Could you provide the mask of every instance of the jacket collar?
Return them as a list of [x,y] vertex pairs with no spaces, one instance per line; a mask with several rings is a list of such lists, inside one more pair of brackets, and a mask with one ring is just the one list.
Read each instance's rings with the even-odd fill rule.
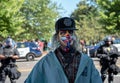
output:
[[[77,74],[75,81],[77,81],[78,77],[81,75],[85,68],[88,62],[88,56],[85,54],[81,53],[81,57],[79,66]],[[54,52],[52,52],[54,56],[54,60],[56,61],[56,67],[61,70],[62,72],[63,70],[62,74],[63,72],[63,75],[65,75],[65,79],[67,79],[67,78],[64,72],[60,63],[57,58]]]

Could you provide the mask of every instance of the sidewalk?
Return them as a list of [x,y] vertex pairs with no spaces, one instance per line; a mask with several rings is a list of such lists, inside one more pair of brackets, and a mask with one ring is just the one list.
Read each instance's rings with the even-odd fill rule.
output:
[[42,56],[46,55],[48,52],[47,51],[43,51]]

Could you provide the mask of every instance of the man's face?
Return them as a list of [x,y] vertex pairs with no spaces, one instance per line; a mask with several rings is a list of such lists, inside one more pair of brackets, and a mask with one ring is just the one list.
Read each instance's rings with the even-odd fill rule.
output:
[[74,31],[72,30],[62,30],[60,31],[59,32],[59,39],[60,43],[63,47],[67,47],[68,48],[73,45],[74,39],[74,33],[73,35]]
[[111,45],[111,41],[107,41],[107,44],[110,45]]

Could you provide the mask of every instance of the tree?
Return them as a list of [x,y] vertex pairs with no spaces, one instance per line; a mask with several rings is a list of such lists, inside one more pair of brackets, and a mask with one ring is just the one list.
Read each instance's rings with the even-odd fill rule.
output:
[[0,36],[1,40],[2,40],[8,36],[10,35],[11,36],[14,38],[18,36],[16,35],[18,35],[22,32],[25,30],[21,28],[21,24],[24,20],[23,16],[22,18],[20,11],[19,13],[19,10],[21,6],[24,1],[25,0],[16,0],[18,1],[10,0],[1,0],[0,3]]
[[43,38],[48,40],[48,38],[49,40],[51,36],[54,29],[54,25],[55,21],[59,14],[57,10],[57,7],[55,3],[53,3],[49,0],[25,0],[25,1],[21,9],[21,11],[26,19],[24,23],[23,22],[23,27],[26,31],[20,35],[22,37],[26,37],[26,39],[34,39],[38,37]]
[[100,19],[103,26],[106,30],[107,33],[112,34],[120,35],[119,32],[120,34],[120,0],[96,0],[99,8],[99,12],[101,17],[101,19]]
[[97,8],[95,4],[88,3],[88,1],[84,1],[84,0],[82,2],[81,0],[77,6],[77,9],[71,14],[71,18],[72,17],[76,20],[77,26],[78,29],[79,27],[79,31],[76,33],[81,36],[78,37],[81,39],[85,39],[87,41],[95,41],[99,40],[104,36],[100,36],[100,33],[104,33],[104,31],[105,30],[101,29],[101,26],[98,21],[100,18],[98,13]]

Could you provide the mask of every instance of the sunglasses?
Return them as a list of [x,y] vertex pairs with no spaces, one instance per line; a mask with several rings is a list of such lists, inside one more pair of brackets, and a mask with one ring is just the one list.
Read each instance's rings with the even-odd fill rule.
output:
[[64,35],[68,34],[72,35],[74,31],[72,30],[61,30],[63,31],[59,31],[60,35]]

